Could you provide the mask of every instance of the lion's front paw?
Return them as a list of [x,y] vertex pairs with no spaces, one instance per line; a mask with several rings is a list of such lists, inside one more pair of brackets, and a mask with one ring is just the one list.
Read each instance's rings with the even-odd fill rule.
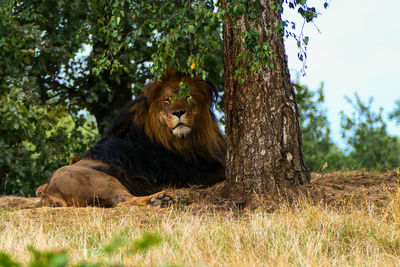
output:
[[173,198],[168,195],[164,193],[160,193],[150,199],[150,205],[154,206],[165,207],[169,206],[173,204],[174,204],[174,202]]
[[153,196],[150,200],[150,204],[153,206],[166,207],[170,206],[174,204],[183,205],[187,205],[188,203],[188,199],[179,194],[180,195],[173,196],[170,194],[164,192],[160,192],[160,193],[153,195]]

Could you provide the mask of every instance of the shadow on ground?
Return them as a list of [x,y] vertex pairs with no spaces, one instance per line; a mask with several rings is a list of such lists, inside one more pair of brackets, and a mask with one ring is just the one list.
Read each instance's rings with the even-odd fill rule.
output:
[[[312,173],[311,184],[307,185],[301,185],[294,190],[290,190],[264,196],[260,196],[255,194],[250,197],[244,198],[240,195],[229,190],[225,181],[210,187],[204,188],[197,186],[179,189],[171,188],[167,188],[166,191],[178,197],[183,197],[189,200],[187,203],[176,205],[189,206],[194,211],[199,210],[203,211],[210,210],[249,210],[261,208],[266,211],[272,212],[283,205],[291,205],[306,201],[313,204],[321,204],[326,206],[335,207],[351,204],[357,207],[373,203],[377,207],[384,206],[387,201],[389,194],[400,188],[400,173],[395,171],[379,172],[357,171],[345,171],[347,172]],[[0,198],[0,208],[10,209],[29,208],[35,207],[40,199],[38,198],[25,198],[13,196],[4,196]]]

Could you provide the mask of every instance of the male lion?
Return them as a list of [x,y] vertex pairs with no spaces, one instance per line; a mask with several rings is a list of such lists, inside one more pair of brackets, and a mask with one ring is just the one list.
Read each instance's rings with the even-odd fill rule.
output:
[[[224,179],[226,145],[224,136],[220,130],[212,110],[212,105],[215,100],[217,92],[214,86],[208,81],[204,81],[199,75],[193,78],[183,75],[174,69],[170,68],[163,74],[161,78],[151,83],[145,88],[143,96],[129,102],[116,117],[109,127],[102,139],[98,142],[83,156],[81,160],[71,161],[71,165],[60,168],[52,176],[48,184],[41,186],[38,190],[38,194],[41,198],[40,204],[47,206],[77,206],[98,205],[103,206],[124,205],[147,205],[153,202],[159,205],[172,200],[163,193],[156,193],[164,186],[169,185],[181,187],[193,184],[211,185]],[[184,98],[178,96],[181,83],[187,84],[190,89],[190,94]]]

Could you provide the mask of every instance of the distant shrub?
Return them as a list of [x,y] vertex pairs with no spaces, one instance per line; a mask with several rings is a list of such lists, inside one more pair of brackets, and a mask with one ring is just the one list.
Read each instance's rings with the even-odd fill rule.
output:
[[0,142],[0,194],[14,194],[33,195],[37,186],[49,179],[51,174],[59,167],[67,164],[71,157],[81,155],[94,142],[97,135],[94,122],[82,113],[74,112],[65,107],[57,105],[42,105],[34,100],[35,98],[15,87],[13,90],[0,96]]
[[349,159],[343,151],[339,149],[337,145],[332,142],[330,138],[330,129],[324,104],[325,99],[323,91],[324,86],[322,82],[320,86],[315,92],[311,90],[305,85],[300,84],[298,77],[297,81],[293,84],[296,91],[296,101],[298,106],[300,117],[300,126],[302,131],[303,145],[303,150],[306,163],[310,170],[315,172],[319,171],[336,170],[343,169]]

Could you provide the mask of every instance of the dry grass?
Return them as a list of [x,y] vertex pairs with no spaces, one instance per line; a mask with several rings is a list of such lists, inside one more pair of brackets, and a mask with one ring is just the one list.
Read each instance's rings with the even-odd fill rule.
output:
[[[129,209],[73,208],[41,208],[21,210],[0,211],[0,250],[9,253],[15,259],[25,262],[30,260],[26,248],[30,245],[44,250],[67,249],[73,264],[85,260],[92,262],[122,263],[128,266],[158,266],[164,264],[173,264],[181,266],[286,266],[290,265],[311,266],[400,266],[400,196],[399,177],[393,173],[373,173],[353,172],[351,173],[337,173],[315,176],[313,185],[306,188],[309,196],[297,198],[290,204],[282,202],[272,210],[263,208],[238,210],[226,208],[207,208],[205,203],[191,205],[184,209],[173,208],[163,209],[134,207]],[[107,254],[103,248],[119,235],[130,240],[140,237],[147,232],[156,232],[164,239],[160,245],[139,253],[128,253],[129,243],[111,254]]]

